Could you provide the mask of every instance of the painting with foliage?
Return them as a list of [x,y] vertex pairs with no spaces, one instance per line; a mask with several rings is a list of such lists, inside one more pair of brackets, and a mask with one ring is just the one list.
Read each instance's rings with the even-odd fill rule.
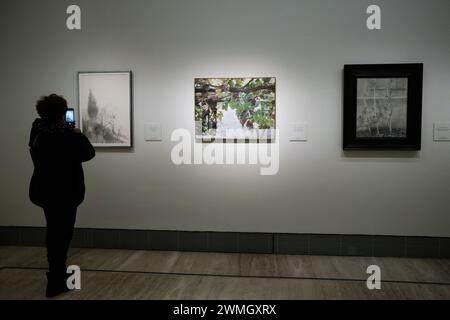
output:
[[343,133],[343,150],[412,150],[416,151],[421,150],[422,123],[423,77],[423,63],[405,63],[403,64],[357,64],[344,66]]
[[357,111],[356,138],[407,138],[407,104],[408,78],[359,78],[357,81]]
[[235,138],[233,139],[269,138],[273,137],[273,131],[276,127],[276,79],[272,77],[264,77],[262,78],[199,78],[195,79],[195,120],[198,125],[201,136],[219,139]]

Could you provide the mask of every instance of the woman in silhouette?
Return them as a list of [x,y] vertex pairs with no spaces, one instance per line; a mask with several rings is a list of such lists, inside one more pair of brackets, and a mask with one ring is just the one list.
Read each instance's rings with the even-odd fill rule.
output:
[[63,97],[54,94],[41,98],[37,103],[36,108],[40,117],[33,122],[29,143],[30,151],[34,166],[34,171],[31,180],[29,192],[30,200],[36,205],[44,209],[46,221],[46,242],[49,271],[47,275],[48,280],[46,293],[46,297],[53,297],[68,290],[66,283],[67,276],[66,271],[66,265],[67,255],[73,233],[77,209],[84,199],[85,187],[82,163],[95,157],[95,150],[86,137],[73,125],[66,124],[65,117],[67,110],[67,102]]

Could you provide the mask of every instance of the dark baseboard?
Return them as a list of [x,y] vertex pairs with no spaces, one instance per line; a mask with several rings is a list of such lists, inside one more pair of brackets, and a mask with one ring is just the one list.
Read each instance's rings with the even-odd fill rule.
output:
[[[82,248],[125,249],[136,250],[157,250],[213,252],[246,253],[309,255],[391,257],[426,258],[450,258],[450,238],[397,236],[357,235],[297,234],[265,233],[219,232],[164,231],[142,230],[104,229],[90,229],[76,228],[71,246]],[[45,227],[0,227],[0,245],[21,246],[45,246]]]

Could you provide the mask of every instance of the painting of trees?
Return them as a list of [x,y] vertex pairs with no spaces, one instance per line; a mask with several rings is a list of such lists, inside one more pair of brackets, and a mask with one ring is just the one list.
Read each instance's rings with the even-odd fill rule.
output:
[[131,91],[131,84],[132,74],[130,70],[125,72],[79,72],[78,77],[80,120],[80,126],[83,132],[90,141],[96,147],[132,147],[132,125],[131,112],[132,106]]
[[357,84],[357,137],[362,138],[406,138],[407,124],[407,102],[408,78],[359,78]]
[[275,78],[267,77],[265,78],[201,78],[195,79],[195,120],[201,122],[202,134],[206,135],[215,136],[226,137],[227,130],[233,130],[241,132],[243,137],[253,130],[268,130],[275,129],[276,117],[276,82]]

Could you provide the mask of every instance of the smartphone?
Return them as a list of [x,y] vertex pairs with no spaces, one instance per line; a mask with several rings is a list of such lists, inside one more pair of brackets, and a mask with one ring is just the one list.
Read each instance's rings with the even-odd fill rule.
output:
[[66,113],[66,124],[71,125],[69,126],[73,126],[75,122],[74,108],[73,110],[73,108],[69,108]]

